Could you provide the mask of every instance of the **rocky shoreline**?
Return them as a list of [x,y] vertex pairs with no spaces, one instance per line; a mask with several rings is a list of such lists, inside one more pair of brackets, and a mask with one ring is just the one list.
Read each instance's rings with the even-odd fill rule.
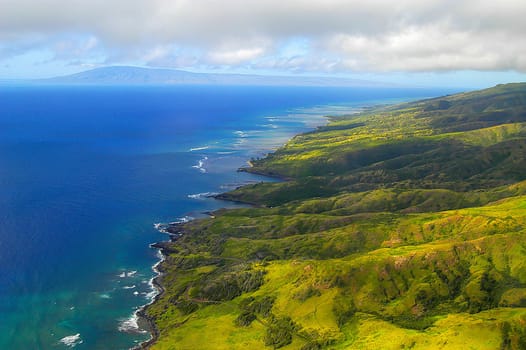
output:
[[[148,307],[158,301],[163,295],[165,291],[160,280],[163,276],[163,265],[169,253],[169,244],[175,242],[184,234],[184,225],[188,222],[178,222],[176,223],[170,223],[161,231],[169,236],[169,240],[157,242],[150,245],[150,247],[158,250],[162,257],[160,261],[154,266],[154,271],[158,273],[152,280],[152,285],[156,288],[158,292],[150,303],[146,304],[137,311],[137,315],[140,323],[144,324],[144,328],[151,334],[151,338],[130,349],[131,350],[147,350],[159,339],[159,331],[156,326],[154,319],[148,316],[147,311]],[[263,172],[259,172],[253,168],[253,164],[249,161],[249,167],[243,167],[238,169],[239,172],[246,172],[270,178],[275,178],[286,182],[288,179],[278,175],[268,174]],[[251,203],[247,201],[238,200],[227,195],[228,191],[215,195],[208,196],[214,199],[253,206],[259,206],[255,203]],[[211,218],[215,217],[214,212],[203,212]],[[243,187],[244,185],[239,186]]]
[[[168,223],[161,231],[169,235],[169,240],[154,243],[149,246],[158,249],[162,257],[160,261],[154,266],[154,270],[158,275],[152,279],[152,283],[158,292],[151,302],[141,307],[137,313],[139,319],[145,326],[151,335],[150,339],[139,344],[130,350],[145,350],[150,348],[158,339],[160,334],[155,324],[154,319],[148,316],[146,312],[149,306],[157,302],[164,294],[165,290],[160,281],[164,275],[163,266],[169,253],[169,245],[179,239],[184,233],[184,226],[187,222]],[[238,168],[237,171],[249,173],[272,179],[276,179],[280,181],[289,181],[293,179],[276,173],[263,171],[257,168],[254,161],[248,160],[246,166]],[[232,191],[228,191],[222,193],[211,195],[207,197],[228,202],[248,205],[254,207],[262,207],[257,203],[233,197],[228,194]],[[215,217],[215,212],[203,212],[211,218]],[[243,183],[238,188],[248,185],[250,183]],[[224,209],[217,209],[220,211]]]
[[157,249],[161,255],[161,259],[153,268],[157,275],[152,280],[152,285],[157,291],[157,293],[151,302],[143,306],[137,311],[137,315],[139,318],[139,322],[143,324],[145,329],[150,333],[151,337],[149,340],[145,341],[134,347],[130,350],[145,350],[150,348],[159,338],[159,331],[156,326],[153,318],[149,317],[146,311],[148,307],[158,301],[164,294],[165,290],[160,281],[163,276],[163,264],[168,256],[167,249],[167,245],[172,242],[175,242],[183,233],[181,227],[184,223],[176,223],[174,224],[169,224],[165,231],[169,235],[170,239],[166,241],[157,242],[150,245],[151,248]]

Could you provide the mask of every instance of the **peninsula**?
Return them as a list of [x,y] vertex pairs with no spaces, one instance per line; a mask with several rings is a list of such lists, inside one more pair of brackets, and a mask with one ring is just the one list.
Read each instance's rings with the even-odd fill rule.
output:
[[216,211],[211,217],[171,226],[172,241],[158,244],[166,258],[158,267],[162,274],[157,280],[164,292],[143,312],[155,328],[155,339],[144,347],[155,349],[273,349],[523,349],[526,345],[526,132],[526,83],[520,83],[393,106],[369,109],[360,114],[332,119],[328,125],[295,137],[280,149],[262,159],[254,159],[245,171],[286,178],[283,182],[247,185],[217,197],[253,204],[252,208]]

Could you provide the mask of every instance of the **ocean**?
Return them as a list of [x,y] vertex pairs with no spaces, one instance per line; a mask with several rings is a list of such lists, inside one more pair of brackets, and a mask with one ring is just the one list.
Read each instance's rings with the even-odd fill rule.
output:
[[295,134],[310,130],[326,121],[324,116],[345,114],[376,103],[391,103],[445,94],[453,91],[425,89],[177,86],[171,87],[19,86],[0,86],[0,349],[127,349],[149,338],[149,333],[137,328],[134,312],[152,299],[152,267],[159,259],[158,253],[150,244],[167,238],[154,225],[204,216],[204,212],[235,204],[210,199],[208,195],[225,191],[246,183],[271,180],[235,170],[252,157],[260,157],[282,144]]

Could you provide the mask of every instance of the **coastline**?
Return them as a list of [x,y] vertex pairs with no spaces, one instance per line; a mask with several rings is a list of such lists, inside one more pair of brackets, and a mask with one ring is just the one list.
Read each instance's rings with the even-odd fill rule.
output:
[[[54,345],[63,337],[79,334],[84,343],[76,347],[129,349],[151,339],[145,318],[138,329],[137,311],[151,302],[160,291],[151,282],[157,274],[151,270],[162,258],[158,249],[149,248],[150,244],[170,239],[153,228],[153,223],[174,221],[185,214],[199,218],[207,210],[213,210],[219,221],[227,211],[214,211],[221,207],[242,207],[235,203],[210,200],[205,193],[218,194],[248,183],[258,189],[283,188],[293,192],[292,184],[236,171],[239,167],[248,167],[246,161],[272,151],[292,136],[325,124],[320,115],[338,115],[365,104],[352,91],[334,95],[332,91],[320,91],[311,97],[305,91],[241,90],[226,94],[220,99],[232,106],[231,113],[215,115],[214,99],[223,89],[195,90],[175,89],[166,95],[150,89],[127,91],[116,89],[103,94],[91,89],[75,92],[78,100],[72,98],[68,89],[49,91],[49,99],[39,99],[42,108],[49,111],[44,120],[64,117],[64,129],[86,133],[87,138],[80,143],[54,131],[31,125],[29,129],[19,128],[6,142],[8,154],[14,161],[4,170],[16,184],[31,180],[32,186],[19,187],[21,208],[13,200],[12,220],[6,221],[5,231],[13,233],[27,222],[27,213],[32,213],[29,234],[36,234],[24,249],[23,235],[10,234],[5,237],[13,248],[4,256],[6,272],[0,280],[28,292],[16,293],[17,288],[7,289],[5,302],[14,307],[5,309],[6,330],[21,328],[17,334],[5,331],[0,337],[0,348],[28,349],[38,334],[41,343]],[[166,289],[147,310],[160,331],[159,340],[151,348],[161,347],[166,335],[163,320],[172,325],[183,320],[161,313],[172,292],[172,286],[181,284],[180,270],[172,274],[173,249],[192,237],[201,219],[186,225],[187,236],[167,245],[167,261],[162,265],[164,277],[155,279]],[[190,112],[181,116],[181,138],[169,128],[154,129],[151,118],[143,118],[145,110],[163,126],[175,122],[174,116],[184,109]],[[19,91],[7,116],[41,94],[40,90]],[[67,149],[47,142],[34,154],[34,141],[49,131],[50,139],[71,144]],[[16,176],[20,166],[43,175],[29,178]],[[192,167],[207,154],[211,159],[203,165],[208,173]],[[111,118],[117,113],[131,105],[129,118]],[[58,183],[64,191],[59,202],[53,190]],[[190,97],[175,105],[171,98],[182,94]],[[25,162],[36,155],[42,156],[42,162]],[[261,202],[261,212],[276,205]],[[41,193],[39,201],[31,201],[32,193]],[[65,116],[79,111],[78,121]],[[196,99],[210,98],[209,103],[195,103]],[[248,205],[243,205],[240,212],[254,210]],[[103,129],[116,136],[115,140],[107,137]],[[185,335],[186,328],[184,324],[177,333]],[[333,106],[331,101],[347,101],[351,101]],[[96,116],[82,111],[97,110]],[[58,99],[65,104],[47,103]],[[19,274],[29,278],[11,279]],[[208,145],[206,150],[190,151]],[[56,166],[41,168],[42,163]],[[85,121],[94,128],[82,126]],[[32,253],[24,259],[24,251]]]
[[[165,293],[165,289],[160,281],[164,275],[163,268],[167,255],[167,244],[174,242],[185,233],[181,226],[196,218],[185,216],[182,220],[165,224],[163,228],[158,230],[163,233],[168,235],[169,239],[165,241],[161,241],[150,244],[151,248],[158,249],[160,260],[151,267],[157,275],[151,279],[151,284],[158,291],[150,302],[140,307],[135,313],[139,318],[138,324],[140,329],[146,330],[152,337],[148,340],[144,341],[129,350],[147,350],[159,339],[159,331],[155,325],[154,320],[148,316],[146,311],[149,306],[157,302]],[[282,143],[270,148],[263,158],[267,157],[283,146],[288,142],[297,136],[312,133],[325,128],[338,117],[357,114],[377,108],[381,108],[397,104],[373,103],[356,106],[349,106],[347,111],[340,115],[320,114],[314,118],[324,122],[321,124],[306,124],[305,130],[291,134],[289,138]],[[280,182],[285,182],[293,180],[293,178],[275,173],[269,173],[258,169],[255,163],[252,159],[247,159],[245,165],[231,171],[235,171],[252,174],[262,177],[260,183],[269,183],[268,179],[274,179]],[[241,183],[235,188],[217,194],[213,194],[207,197],[217,200],[232,203],[247,205],[251,207],[261,207],[262,205],[257,203],[232,197],[227,194],[235,190],[251,184],[250,182]],[[216,217],[214,212],[227,209],[223,206],[213,211],[207,211],[201,212],[212,218]]]
[[[168,235],[170,240],[156,242],[149,245],[152,248],[157,249],[160,256],[160,260],[152,266],[152,269],[157,275],[151,279],[151,284],[158,291],[150,302],[140,307],[136,312],[138,319],[139,328],[147,331],[151,337],[147,340],[131,348],[130,350],[146,350],[156,343],[160,334],[153,319],[147,315],[147,308],[157,302],[165,293],[165,289],[162,285],[161,280],[164,274],[162,265],[166,260],[167,255],[166,251],[167,249],[166,245],[175,241],[184,234],[184,230],[180,227],[190,220],[182,220],[184,221],[168,223],[164,228],[159,231]],[[288,181],[292,179],[290,178],[276,174],[269,174],[255,170],[252,160],[246,160],[248,166],[240,167],[234,171],[250,173],[269,179],[277,179],[281,181]],[[236,203],[248,205],[256,208],[257,204],[246,201],[236,200],[225,195],[232,190],[209,196],[213,199],[232,203]],[[315,131],[331,122],[331,116],[324,115],[319,118],[323,119],[324,123],[320,125],[314,125],[306,131],[300,132],[293,135],[283,144],[277,146],[281,147],[294,137],[298,135]],[[202,212],[213,218],[214,216],[213,212]],[[268,151],[265,157],[274,152],[278,148]],[[248,185],[250,183],[243,183],[238,188]],[[218,210],[226,209],[226,207],[222,207]],[[269,182],[262,179],[262,182]],[[189,219],[194,221],[194,218]]]
[[[161,231],[169,236],[169,240],[152,243],[150,247],[158,250],[160,260],[152,266],[152,269],[157,275],[151,279],[151,285],[157,292],[150,302],[140,307],[136,312],[139,328],[148,332],[151,338],[131,348],[130,350],[147,350],[159,339],[159,332],[153,319],[147,315],[147,308],[156,302],[164,295],[165,289],[160,281],[164,274],[162,266],[165,261],[168,254],[166,253],[167,249],[166,245],[175,241],[185,233],[180,227],[189,221],[183,221],[181,222],[170,223]],[[220,197],[226,192],[210,197],[219,200],[234,203],[246,204],[254,207],[256,204]],[[214,212],[203,212],[214,219]],[[254,174],[264,177],[272,178],[273,177],[254,172]],[[237,170],[242,171],[243,167]],[[224,207],[217,210],[226,209]]]
[[157,249],[160,259],[157,263],[152,266],[152,270],[157,274],[151,280],[152,287],[157,291],[156,293],[150,302],[140,307],[136,312],[139,319],[138,324],[140,329],[146,330],[150,335],[150,339],[144,341],[129,350],[138,350],[147,349],[156,342],[159,336],[159,332],[155,324],[154,320],[149,317],[146,312],[147,308],[158,300],[164,294],[165,290],[160,281],[164,274],[162,266],[168,255],[166,252],[166,245],[171,242],[175,242],[183,233],[182,230],[178,230],[176,228],[189,221],[187,220],[181,220],[183,221],[166,224],[168,225],[159,232],[167,234],[170,240],[157,242],[150,244],[150,248]]
[[165,260],[166,256],[159,244],[163,242],[158,242],[150,245],[151,248],[158,249],[160,259],[152,268],[153,271],[157,273],[157,275],[151,279],[151,285],[158,291],[149,303],[142,306],[137,310],[136,314],[139,319],[138,324],[140,328],[146,330],[150,335],[150,339],[147,340],[130,349],[133,350],[147,349],[156,342],[159,336],[159,332],[153,320],[145,313],[148,306],[154,303],[162,296],[165,291],[163,286],[159,283],[158,279],[163,275],[159,267]]
[[[146,311],[149,306],[157,302],[165,293],[165,289],[162,285],[161,280],[164,274],[162,266],[166,259],[166,245],[175,241],[185,233],[180,226],[196,218],[191,218],[176,222],[168,223],[165,228],[158,230],[161,232],[168,235],[169,239],[165,241],[161,241],[150,244],[151,248],[158,249],[160,260],[151,267],[157,275],[151,279],[151,284],[158,291],[150,302],[140,307],[135,313],[139,318],[139,328],[145,330],[150,334],[151,338],[133,347],[129,350],[147,350],[159,339],[159,331],[155,325],[154,320],[149,317]],[[299,135],[311,133],[324,128],[334,120],[337,116],[325,114],[321,114],[316,117],[324,123],[320,124],[308,124],[306,130],[292,134],[284,143],[277,145],[264,155],[264,158],[286,144],[295,137]],[[292,180],[292,178],[277,174],[263,172],[257,169],[252,159],[247,159],[246,166],[242,166],[232,171],[248,173],[262,177],[262,182],[270,182],[264,179],[276,179],[284,182]],[[216,200],[247,205],[254,207],[261,206],[256,203],[237,199],[227,195],[232,189],[208,197]],[[377,104],[376,103],[350,107],[343,115],[357,114],[370,109],[376,108]],[[213,212],[206,211],[202,213],[214,218]],[[251,183],[242,183],[236,189],[249,185]],[[387,104],[378,104],[378,106],[384,106]],[[216,210],[222,210],[226,207],[222,207]]]
[[[160,243],[156,246],[169,256],[158,265],[161,299],[147,312],[159,328],[153,331],[151,340],[142,344],[144,350],[152,346],[208,349],[211,340],[225,348],[260,348],[262,338],[266,346],[317,349],[330,345],[381,348],[398,343],[400,348],[444,344],[445,337],[454,348],[469,342],[478,346],[508,344],[514,339],[525,339],[526,333],[522,326],[526,312],[522,300],[506,299],[518,289],[511,281],[520,281],[522,271],[500,261],[522,261],[524,231],[522,225],[510,226],[508,221],[494,222],[503,217],[519,224],[525,217],[526,181],[522,175],[510,184],[509,176],[526,167],[515,159],[525,159],[522,149],[505,158],[507,167],[492,161],[474,175],[488,174],[477,183],[472,174],[458,171],[472,169],[471,159],[499,160],[499,154],[492,153],[496,145],[506,152],[512,146],[524,145],[525,140],[508,133],[504,139],[485,145],[462,143],[462,159],[450,152],[475,131],[491,137],[495,130],[510,130],[510,126],[498,115],[486,121],[487,115],[478,116],[479,128],[454,133],[437,122],[450,121],[449,112],[477,107],[481,98],[499,106],[503,99],[496,87],[495,99],[487,99],[487,92],[476,92],[478,99],[450,97],[456,104],[451,111],[431,114],[438,98],[388,111],[374,119],[363,115],[364,128],[355,131],[355,120],[349,121],[333,139],[345,134],[346,129],[374,140],[385,132],[398,140],[401,135],[405,142],[393,145],[392,138],[385,138],[382,147],[365,143],[355,153],[389,151],[356,166],[308,168],[309,163],[300,163],[304,168],[278,163],[289,154],[280,152],[252,164],[255,170],[275,169],[294,177],[306,168],[312,171],[303,176],[318,176],[341,192],[324,192],[322,197],[312,190],[293,203],[288,191],[283,194],[281,182],[272,185],[284,200],[260,201],[269,208],[233,211],[210,220],[196,221],[189,225],[170,225],[167,231],[182,237],[178,244]],[[431,152],[422,146],[421,134],[424,130],[430,143],[441,134],[447,141],[432,144]],[[341,174],[359,173],[347,183],[334,183],[334,168]],[[400,156],[412,163],[408,171],[404,162],[392,171],[390,160],[399,161]],[[375,164],[383,163],[376,173],[378,177],[370,177],[370,164]],[[266,328],[240,329],[256,320]],[[295,145],[299,155],[312,150],[304,144]],[[524,131],[523,119],[519,119],[511,130]],[[348,186],[361,183],[368,175],[370,188]],[[437,179],[434,169],[439,166],[448,170]],[[371,337],[371,329],[382,329],[382,336]],[[465,115],[460,115],[456,127],[464,127]],[[455,319],[454,324],[436,322],[449,317]],[[323,319],[310,317],[319,312],[330,316]],[[421,161],[429,165],[424,174],[420,170]],[[315,135],[327,145],[333,144],[321,135]],[[167,311],[179,307],[173,319]],[[467,330],[474,329],[475,333],[458,330],[459,323]],[[330,154],[343,154],[341,146]],[[209,268],[226,267],[211,274]],[[403,123],[403,132],[392,127]],[[421,235],[415,234],[415,228],[422,228]],[[469,188],[460,188],[456,179]],[[509,331],[499,332],[505,324]],[[414,113],[413,105],[423,114]],[[399,177],[410,171],[410,177]],[[250,187],[256,193],[261,187]],[[393,331],[399,337],[393,342]],[[302,314],[294,313],[299,306]]]

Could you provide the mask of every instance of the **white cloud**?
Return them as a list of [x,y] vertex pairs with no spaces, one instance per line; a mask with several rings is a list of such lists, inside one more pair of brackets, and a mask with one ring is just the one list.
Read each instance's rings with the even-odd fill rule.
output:
[[387,33],[373,37],[346,35],[336,35],[326,42],[328,51],[340,52],[340,56],[348,58],[343,65],[351,69],[366,70],[395,71],[427,71],[460,70],[524,70],[526,63],[524,55],[526,51],[526,38],[519,36],[512,39],[505,33],[482,33],[470,31],[459,31],[443,25],[431,25],[418,27],[409,27],[394,33]]
[[[97,50],[104,50],[109,61],[137,59],[148,65],[160,64],[174,66],[178,64],[263,67],[298,71],[429,71],[476,70],[509,70],[526,71],[526,22],[523,17],[526,12],[526,1],[522,0],[318,0],[223,0],[90,0],[0,0],[0,58],[46,47],[61,52],[68,45],[60,44],[64,37],[80,36],[70,53],[78,58]],[[290,49],[296,40],[302,43],[295,49]]]
[[259,57],[264,53],[264,49],[260,47],[255,47],[253,48],[242,48],[231,50],[224,50],[212,52],[209,55],[210,61],[217,64],[224,65],[233,65],[240,64],[245,62],[250,61]]

